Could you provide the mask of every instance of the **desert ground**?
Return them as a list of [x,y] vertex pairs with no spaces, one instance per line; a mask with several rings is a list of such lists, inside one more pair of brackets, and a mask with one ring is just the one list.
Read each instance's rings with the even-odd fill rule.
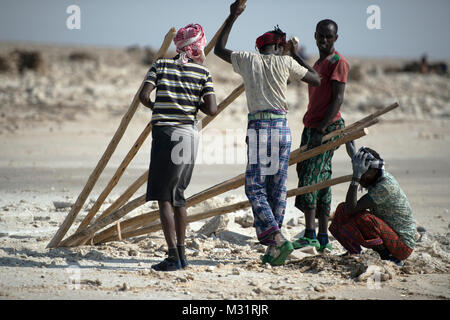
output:
[[[379,123],[369,128],[369,134],[356,141],[357,146],[365,145],[377,150],[386,162],[386,169],[395,176],[410,200],[417,226],[427,230],[417,234],[417,247],[402,267],[381,260],[368,249],[358,256],[340,257],[344,250],[332,237],[333,251],[322,254],[309,250],[293,252],[283,267],[262,266],[260,261],[265,249],[257,240],[253,227],[251,209],[241,210],[215,218],[191,223],[187,231],[187,255],[190,265],[187,269],[174,272],[160,273],[151,270],[151,266],[165,258],[167,248],[161,231],[120,241],[69,248],[46,248],[71,208],[56,208],[54,202],[74,203],[111,139],[149,67],[151,52],[138,47],[114,48],[71,47],[9,43],[1,43],[0,51],[0,299],[121,299],[310,300],[385,299],[404,300],[450,300],[450,78],[446,75],[399,72],[385,72],[386,68],[397,68],[409,61],[394,59],[375,59],[348,57],[352,71],[342,108],[343,119],[349,124],[391,103],[398,102],[400,107],[381,117]],[[202,131],[201,144],[192,180],[186,195],[192,195],[245,171],[246,98],[244,93]],[[67,235],[72,235],[151,117],[151,111],[141,104],[107,166]],[[306,84],[290,83],[288,95],[293,150],[299,146],[303,126],[301,120],[308,104]],[[151,137],[149,137],[105,202],[100,211],[114,201],[139,176],[148,169]],[[242,82],[240,77],[211,54],[207,61],[215,83],[218,103]],[[244,189],[240,187],[187,209],[190,214],[245,200]],[[304,217],[289,198],[283,232],[291,241],[304,231]],[[351,164],[343,146],[334,153],[333,177],[351,174]],[[38,64],[21,71],[15,50],[35,51],[40,54]],[[345,197],[349,183],[333,186],[333,210]],[[154,209],[157,204],[150,202],[130,213],[125,219]],[[289,169],[288,190],[297,187],[295,165]],[[146,193],[143,185],[134,197]]]

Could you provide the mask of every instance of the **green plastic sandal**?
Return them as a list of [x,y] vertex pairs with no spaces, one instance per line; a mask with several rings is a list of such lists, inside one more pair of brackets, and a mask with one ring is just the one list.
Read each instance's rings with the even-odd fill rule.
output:
[[262,263],[263,265],[267,263],[272,264],[273,258],[274,257],[269,254],[265,254],[262,259]]
[[290,241],[286,241],[280,246],[276,248],[279,250],[280,250],[280,254],[275,258],[272,260],[271,265],[274,266],[278,266],[284,264],[284,263],[286,259],[294,250],[294,248],[291,242]]
[[319,252],[323,252],[326,248],[327,249],[331,251],[333,250],[333,248],[331,244],[329,243],[328,243],[324,246],[320,245],[320,248],[318,250]]
[[316,247],[316,249],[318,249],[320,248],[320,244],[318,240],[316,239],[312,239],[305,237],[301,237],[293,242],[292,243],[294,249],[298,249],[310,246],[312,247]]

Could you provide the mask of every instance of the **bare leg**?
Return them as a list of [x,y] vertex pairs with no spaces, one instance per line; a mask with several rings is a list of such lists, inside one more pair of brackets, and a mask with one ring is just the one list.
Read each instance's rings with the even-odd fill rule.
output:
[[172,211],[172,204],[168,201],[158,201],[160,214],[160,218],[166,242],[167,242],[168,248],[176,248],[175,237],[175,230],[174,215]]
[[318,214],[319,225],[319,229],[318,232],[321,233],[326,234],[328,231],[328,222],[329,218],[327,214],[323,212],[319,211]]
[[185,239],[187,220],[187,215],[186,208],[184,207],[174,207],[175,223],[177,245],[184,245]]
[[307,210],[304,212],[305,218],[305,225],[306,229],[310,229],[315,230],[316,226],[315,221],[316,209],[309,209],[311,210]]

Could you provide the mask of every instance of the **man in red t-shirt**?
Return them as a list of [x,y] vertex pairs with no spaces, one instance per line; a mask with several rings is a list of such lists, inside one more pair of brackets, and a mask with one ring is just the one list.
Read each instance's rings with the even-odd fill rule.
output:
[[[319,22],[316,27],[315,37],[320,57],[313,67],[319,74],[321,78],[321,85],[317,87],[309,86],[309,103],[307,111],[303,118],[304,128],[300,145],[307,145],[309,150],[320,145],[323,136],[345,126],[344,122],[339,111],[343,101],[345,86],[349,69],[349,65],[345,58],[334,49],[334,44],[338,37],[338,26],[334,21],[327,19]],[[297,196],[294,205],[304,213],[306,229],[304,236],[294,241],[293,245],[296,249],[311,245],[322,251],[326,248],[331,249],[328,239],[328,218],[330,213],[331,195],[331,187],[310,193]],[[331,162],[334,150],[331,150],[297,164],[297,172],[299,180],[299,187],[307,186],[329,180],[332,174]],[[316,235],[315,217],[319,218],[319,228],[317,236]]]

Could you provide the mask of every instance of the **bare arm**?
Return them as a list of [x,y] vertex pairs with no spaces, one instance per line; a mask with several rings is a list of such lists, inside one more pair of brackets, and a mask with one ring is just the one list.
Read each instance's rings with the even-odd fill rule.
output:
[[154,89],[154,85],[150,83],[146,82],[140,92],[139,95],[140,102],[145,106],[153,110],[153,105],[155,104],[151,101],[150,97],[150,94],[153,90]]
[[307,73],[301,80],[313,86],[320,86],[320,77],[318,73],[308,64],[297,54],[298,50],[298,44],[293,43],[291,46],[291,52],[290,52],[293,59],[302,66],[306,68],[308,71]]
[[210,116],[212,116],[216,115],[217,111],[216,97],[215,94],[210,94],[205,96],[204,97],[204,103],[202,103],[199,107],[200,110],[206,114]]
[[327,112],[317,128],[318,131],[323,133],[325,129],[332,121],[339,111],[344,99],[345,83],[334,80],[332,82],[332,100],[330,105],[328,108]]
[[233,51],[225,48],[230,33],[233,25],[236,20],[241,13],[245,10],[245,6],[240,5],[241,0],[236,0],[230,7],[230,16],[226,19],[225,24],[222,30],[219,35],[214,51],[215,54],[226,62],[231,63],[231,55]]
[[357,202],[357,192],[358,184],[354,184],[352,183],[349,187],[346,197],[345,206],[345,213],[348,215],[352,215],[356,213],[364,210],[373,208],[373,206],[372,202],[367,194],[362,197]]

